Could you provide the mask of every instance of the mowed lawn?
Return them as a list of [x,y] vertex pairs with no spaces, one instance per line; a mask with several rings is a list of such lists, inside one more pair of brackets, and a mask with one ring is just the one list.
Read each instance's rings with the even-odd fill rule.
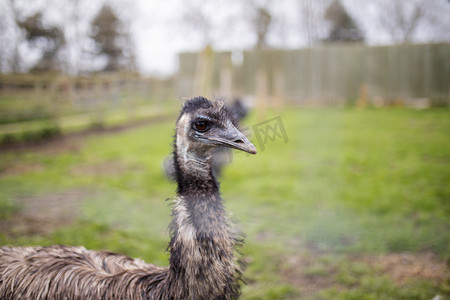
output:
[[[449,272],[450,246],[450,112],[444,108],[419,111],[402,109],[294,109],[268,113],[266,123],[259,121],[252,114],[243,125],[260,151],[256,156],[233,152],[233,163],[225,168],[221,178],[222,195],[234,221],[246,235],[246,243],[240,251],[247,266],[246,274],[247,284],[243,289],[242,299],[431,299],[439,294],[444,300],[450,297]],[[140,258],[159,265],[167,265],[168,225],[170,221],[170,199],[174,196],[176,186],[165,178],[162,167],[163,159],[170,153],[175,120],[112,133],[92,134],[57,140],[43,146],[13,151],[3,151],[0,156],[0,245],[43,245],[54,244],[81,245],[93,249],[106,249]],[[270,135],[257,138],[256,130]]]

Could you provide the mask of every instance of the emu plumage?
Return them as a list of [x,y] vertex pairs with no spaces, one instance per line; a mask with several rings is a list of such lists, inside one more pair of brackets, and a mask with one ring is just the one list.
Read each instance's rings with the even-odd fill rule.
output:
[[240,292],[241,272],[235,253],[235,247],[241,243],[238,235],[229,222],[220,196],[218,184],[211,169],[211,151],[217,147],[228,147],[256,154],[256,149],[241,132],[237,130],[232,115],[223,106],[221,101],[212,102],[201,97],[188,100],[184,105],[177,122],[174,146],[174,164],[178,188],[172,211],[171,238],[169,245],[170,261],[169,267],[159,267],[121,255],[103,251],[89,251],[82,247],[57,246],[41,247],[0,247],[0,299],[233,299],[238,297]]

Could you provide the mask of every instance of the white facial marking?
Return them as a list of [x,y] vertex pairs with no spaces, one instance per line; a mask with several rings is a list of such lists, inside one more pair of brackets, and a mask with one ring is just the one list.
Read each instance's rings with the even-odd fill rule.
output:
[[205,175],[209,172],[207,166],[209,157],[200,157],[196,151],[191,151],[189,145],[191,141],[189,141],[187,136],[190,129],[191,120],[188,115],[184,115],[179,119],[178,124],[176,146],[177,146],[178,156],[182,161],[181,167],[182,167],[190,171],[193,171],[197,174],[201,175]]

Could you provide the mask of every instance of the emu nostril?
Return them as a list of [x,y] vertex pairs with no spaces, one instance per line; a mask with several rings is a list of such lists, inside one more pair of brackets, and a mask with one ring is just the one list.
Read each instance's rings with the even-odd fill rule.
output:
[[234,143],[243,143],[245,142],[239,139],[238,140],[234,140]]

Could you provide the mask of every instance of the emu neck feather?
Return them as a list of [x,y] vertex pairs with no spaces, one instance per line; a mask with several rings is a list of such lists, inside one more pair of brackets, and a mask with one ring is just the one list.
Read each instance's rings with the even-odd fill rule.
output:
[[[231,229],[220,197],[218,185],[212,173],[210,164],[211,154],[206,152],[200,154],[189,152],[187,146],[177,140],[174,154],[178,185],[178,196],[173,207],[172,238],[169,246],[170,256],[169,282],[180,286],[171,289],[172,291],[186,294],[174,294],[174,298],[197,299],[231,299],[238,295],[238,287],[237,283],[240,272],[234,256],[234,247],[236,241]],[[188,164],[201,166],[201,170],[193,167],[185,168]]]

